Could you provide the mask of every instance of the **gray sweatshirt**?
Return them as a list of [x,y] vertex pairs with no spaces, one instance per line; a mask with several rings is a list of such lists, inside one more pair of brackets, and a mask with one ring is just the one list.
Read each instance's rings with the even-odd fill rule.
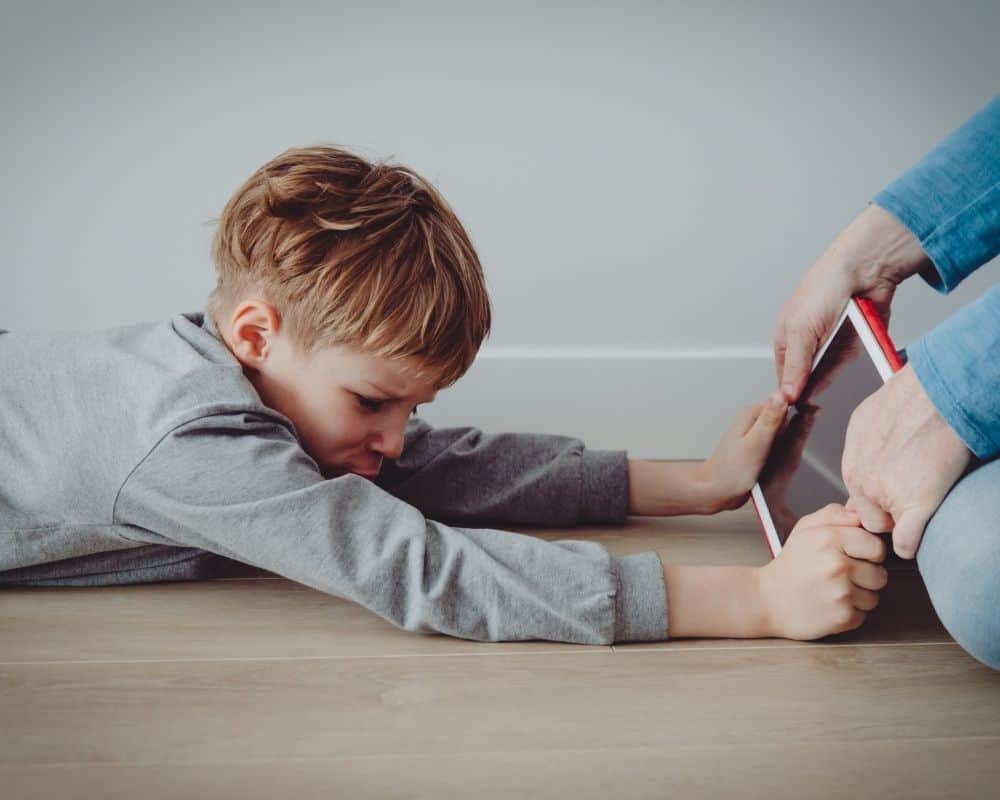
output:
[[265,405],[205,314],[195,311],[171,319],[92,332],[0,333],[0,585],[77,586],[206,579],[263,569],[361,605],[402,628],[484,641],[542,639],[589,644],[667,639],[666,596],[661,561],[654,551],[615,558],[599,543],[573,540],[551,542],[509,531],[460,525],[574,526],[580,524],[622,525],[626,521],[628,490],[626,451],[588,451],[580,440],[564,436],[504,433],[488,435],[473,427],[435,429],[419,418],[409,420],[401,458],[385,461],[376,482],[353,474],[327,479],[300,445],[292,420]]

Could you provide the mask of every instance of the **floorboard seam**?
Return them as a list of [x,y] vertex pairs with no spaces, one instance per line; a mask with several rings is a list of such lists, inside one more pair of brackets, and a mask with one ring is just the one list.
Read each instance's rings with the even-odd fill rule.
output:
[[761,646],[747,645],[735,647],[699,647],[629,648],[619,651],[607,646],[597,646],[593,649],[526,651],[517,651],[498,653],[466,653],[376,654],[313,656],[224,657],[155,659],[63,660],[39,661],[0,661],[0,666],[28,666],[51,665],[185,663],[224,662],[295,661],[315,661],[475,657],[505,657],[555,655],[566,656],[629,653],[725,652],[755,650],[776,651],[838,648],[843,649],[881,647],[958,647],[956,642],[886,642],[882,643],[864,643],[788,646],[779,645]]

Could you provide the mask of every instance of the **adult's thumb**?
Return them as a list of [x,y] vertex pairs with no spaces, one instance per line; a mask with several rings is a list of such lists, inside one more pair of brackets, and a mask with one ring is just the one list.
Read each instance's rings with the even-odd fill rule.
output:
[[894,550],[901,558],[910,559],[914,558],[925,530],[927,523],[934,510],[919,506],[905,509],[898,518],[893,529],[892,537]]
[[799,397],[807,381],[815,351],[815,347],[800,333],[789,337],[785,353],[780,391],[786,401],[790,403],[795,402]]

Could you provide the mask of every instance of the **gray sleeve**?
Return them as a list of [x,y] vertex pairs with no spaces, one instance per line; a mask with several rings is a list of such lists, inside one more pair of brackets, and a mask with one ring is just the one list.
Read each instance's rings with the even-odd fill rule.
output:
[[351,474],[326,480],[289,430],[271,419],[248,412],[202,417],[173,430],[160,441],[124,482],[115,504],[114,519],[134,540],[196,548],[264,569],[359,604],[401,628],[483,641],[542,639],[589,644],[666,639],[667,632],[666,598],[661,561],[654,551],[615,558],[599,543],[568,540],[552,542],[508,531],[451,527],[424,517],[420,510],[362,477]]
[[628,467],[626,451],[588,450],[580,439],[563,436],[532,433],[506,433],[486,434],[474,427],[434,428],[422,419],[412,417],[407,426],[402,454],[398,460],[385,462],[376,483],[386,491],[412,505],[431,518],[462,523],[490,523],[511,525],[569,527],[581,524],[625,524],[628,510]]

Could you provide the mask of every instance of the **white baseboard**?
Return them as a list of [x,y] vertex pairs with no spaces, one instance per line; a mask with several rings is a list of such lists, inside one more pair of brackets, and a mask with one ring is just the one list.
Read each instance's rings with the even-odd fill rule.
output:
[[740,408],[762,401],[777,385],[771,351],[765,348],[645,349],[580,348],[576,349],[483,349],[469,372],[452,387],[439,393],[435,403],[422,406],[417,414],[436,427],[471,425],[488,432],[539,432],[580,437],[590,449],[626,449],[632,459],[696,459],[708,457]]

